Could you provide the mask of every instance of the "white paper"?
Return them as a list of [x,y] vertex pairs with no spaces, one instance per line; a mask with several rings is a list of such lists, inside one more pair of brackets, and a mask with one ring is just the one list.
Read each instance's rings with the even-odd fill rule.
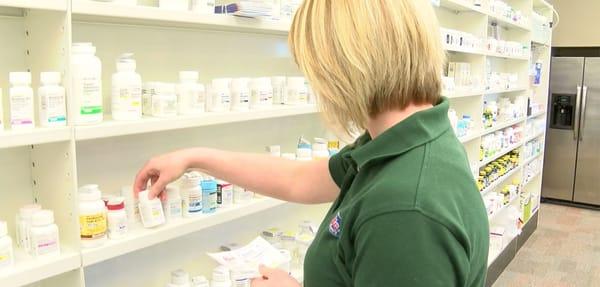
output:
[[248,278],[260,277],[261,276],[258,270],[259,265],[264,265],[271,268],[276,268],[285,262],[286,258],[282,255],[280,251],[264,239],[262,237],[258,237],[247,245],[235,250],[216,253],[208,253],[208,255],[222,265],[225,266],[231,270],[236,270],[245,274],[248,274]]

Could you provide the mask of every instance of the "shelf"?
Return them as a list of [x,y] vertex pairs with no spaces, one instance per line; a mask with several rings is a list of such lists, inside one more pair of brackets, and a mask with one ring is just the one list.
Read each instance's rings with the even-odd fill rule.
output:
[[533,7],[536,9],[552,9],[553,6],[546,1],[544,0],[533,0]]
[[488,221],[490,221],[490,222],[498,218],[498,215],[505,211],[508,207],[515,203],[518,198],[519,200],[519,195],[517,195],[510,199],[510,200],[508,204],[502,206],[501,209],[500,209],[493,213],[489,215],[488,216]]
[[530,183],[537,177],[541,174],[541,170],[537,172],[529,179],[529,180],[523,183],[523,186],[527,186]]
[[257,213],[286,204],[284,201],[268,198],[254,199],[251,203],[244,205],[237,205],[227,209],[219,210],[213,214],[205,215],[194,218],[184,218],[173,221],[153,229],[132,229],[128,234],[126,238],[119,240],[109,240],[107,243],[100,247],[82,250],[82,263],[83,267],[95,264],[102,261],[113,258],[166,241],[193,233],[211,227],[222,224]]
[[10,130],[4,131],[0,131],[0,149],[5,148],[48,143],[64,141],[70,141],[72,129],[68,127],[58,127],[56,128],[37,128],[29,130],[18,130],[14,131]]
[[450,93],[444,93],[441,95],[450,99],[460,98],[478,96],[485,94],[483,90],[457,90],[459,91],[454,91]]
[[489,269],[490,267],[510,245],[511,242],[516,239],[518,235],[514,235],[514,236],[509,237],[507,241],[508,242],[510,242],[504,246],[503,249],[493,253],[490,253],[490,256],[488,257],[488,261],[487,266]]
[[477,131],[477,132],[466,133],[468,134],[462,137],[459,137],[459,141],[464,144],[465,143],[469,142],[480,137],[481,133]]
[[488,54],[484,51],[480,50],[468,49],[444,45],[444,49],[449,52],[454,52],[468,54],[483,56],[487,55]]
[[508,28],[516,28],[526,32],[532,31],[530,25],[518,23],[513,21],[509,18],[495,14],[491,12],[487,12],[486,14],[488,15],[490,22],[495,22],[500,26]]
[[496,188],[506,180],[516,173],[522,169],[522,165],[519,166],[513,169],[492,183],[491,185],[484,189],[480,192],[482,196],[484,196],[492,190],[494,190]]
[[488,158],[484,158],[481,162],[480,160],[479,166],[480,168],[485,166],[491,162],[501,157],[511,151],[515,149],[520,147],[523,143],[523,141],[520,141],[505,148],[494,154],[496,155],[493,156]]
[[530,41],[532,42],[532,44],[539,46],[551,47],[549,46],[551,45],[547,42],[544,42],[535,40]]
[[542,152],[541,152],[537,154],[526,159],[526,161],[525,159],[521,165],[524,166],[525,166],[530,163],[538,157],[544,153]]
[[45,10],[62,11],[67,11],[67,0],[0,0],[0,7],[10,7],[15,8],[34,9]]
[[75,139],[79,141],[119,136],[181,129],[248,121],[300,115],[317,113],[317,108],[313,105],[301,105],[297,106],[288,106],[274,107],[262,110],[254,110],[235,112],[236,111],[220,112],[208,112],[202,115],[168,118],[145,117],[141,120],[135,121],[116,121],[107,119],[99,125],[81,126],[75,127]]
[[495,126],[485,129],[484,130],[481,135],[486,135],[505,128],[518,124],[526,120],[524,119],[526,118],[521,118],[510,121],[509,121],[502,123],[496,124]]
[[474,6],[472,2],[470,4],[468,1],[460,0],[441,0],[440,3],[440,7],[443,8],[453,11],[458,12],[477,12],[482,14],[486,14],[485,13],[481,7]]
[[16,263],[14,266],[0,272],[0,286],[6,287],[27,285],[53,276],[71,271],[80,268],[81,264],[81,260],[80,253],[76,252],[63,252],[59,257],[39,258],[35,259],[29,258],[21,251],[17,251],[15,255],[16,257]]
[[544,135],[545,131],[543,130],[538,132],[537,132],[530,136],[526,138],[525,139],[523,142],[526,143],[530,141],[543,135]]
[[521,56],[511,56],[505,55],[498,53],[491,52],[487,52],[486,55],[489,57],[493,57],[507,59],[516,60],[527,61],[531,58],[530,57],[529,55]]
[[529,89],[526,87],[517,87],[515,88],[507,89],[503,89],[489,90],[484,92],[484,94],[488,95],[493,94],[507,93],[523,91],[527,91]]
[[546,111],[541,111],[534,113],[527,117],[528,120],[531,119],[535,118],[539,116],[547,114],[546,113]]
[[86,22],[154,26],[176,27],[187,28],[194,28],[212,30],[246,32],[269,34],[277,34],[286,35],[290,29],[291,22],[287,21],[276,21],[238,17],[227,15],[203,15],[190,11],[172,11],[156,7],[144,6],[131,6],[85,0],[73,0],[72,6],[73,20],[76,22]]

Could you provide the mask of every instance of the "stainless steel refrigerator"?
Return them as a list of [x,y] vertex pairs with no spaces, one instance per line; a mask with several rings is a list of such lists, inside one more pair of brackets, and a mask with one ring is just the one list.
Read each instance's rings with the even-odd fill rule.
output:
[[600,205],[600,58],[580,57],[553,57],[551,66],[548,123],[542,192],[542,197],[596,205]]

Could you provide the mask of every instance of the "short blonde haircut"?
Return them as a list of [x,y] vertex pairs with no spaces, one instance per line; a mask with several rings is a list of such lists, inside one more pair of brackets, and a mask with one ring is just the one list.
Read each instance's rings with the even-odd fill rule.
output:
[[348,132],[354,127],[365,130],[369,118],[389,110],[406,108],[410,104],[435,104],[440,100],[441,84],[445,54],[441,42],[437,19],[429,0],[305,0],[296,13],[289,36],[289,42],[292,53],[297,63],[308,79],[319,98],[320,107],[325,117],[338,127]]

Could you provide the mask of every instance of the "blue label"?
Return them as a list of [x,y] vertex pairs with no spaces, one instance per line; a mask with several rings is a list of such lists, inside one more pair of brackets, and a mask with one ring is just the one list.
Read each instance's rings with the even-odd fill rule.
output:
[[62,122],[66,121],[66,117],[64,116],[57,116],[59,117],[54,117],[48,118],[48,122],[53,123],[58,122]]

